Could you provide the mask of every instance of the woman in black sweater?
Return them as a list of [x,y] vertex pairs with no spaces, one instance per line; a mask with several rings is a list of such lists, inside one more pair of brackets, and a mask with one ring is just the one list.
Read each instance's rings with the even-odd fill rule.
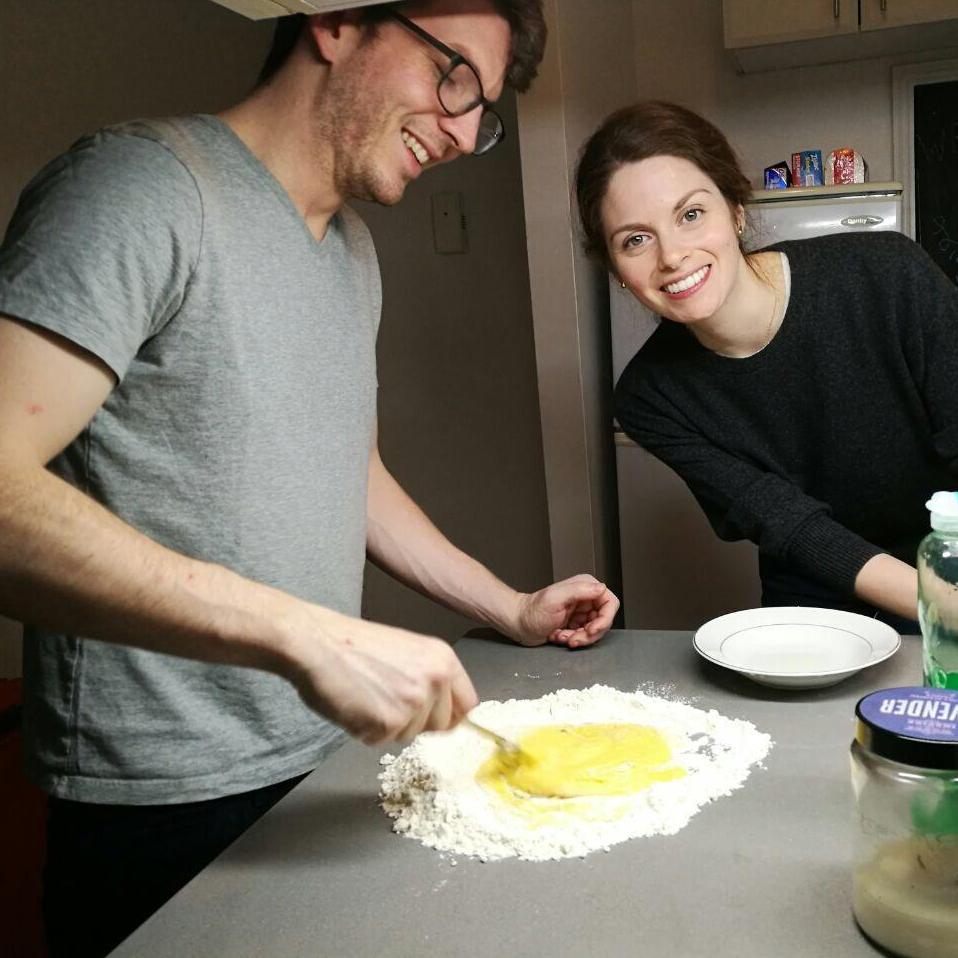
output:
[[749,254],[743,245],[744,207],[752,190],[723,134],[701,117],[672,103],[646,102],[617,112],[587,141],[577,170],[577,195],[587,247],[641,302],[665,320],[626,368],[616,388],[616,417],[628,435],[675,470],[689,486],[721,539],[749,539],[758,545],[764,605],[814,605],[879,615],[903,630],[917,631],[915,552],[929,525],[924,502],[936,489],[955,487],[958,470],[958,291],[917,244],[897,233],[859,234],[786,242]]

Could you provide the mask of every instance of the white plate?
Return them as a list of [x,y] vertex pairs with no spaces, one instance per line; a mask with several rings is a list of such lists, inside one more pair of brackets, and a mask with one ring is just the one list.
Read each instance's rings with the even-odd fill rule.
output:
[[696,651],[710,661],[743,674],[764,685],[785,688],[813,688],[834,684],[862,669],[885,660],[896,652],[901,643],[900,636],[892,627],[875,619],[854,613],[808,607],[770,607],[731,613],[709,621],[695,633],[693,644]]

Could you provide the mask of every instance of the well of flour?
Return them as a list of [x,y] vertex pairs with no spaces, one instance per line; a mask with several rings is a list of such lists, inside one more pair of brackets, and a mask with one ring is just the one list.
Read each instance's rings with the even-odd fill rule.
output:
[[384,755],[380,795],[383,808],[394,820],[394,829],[438,850],[475,856],[484,860],[514,856],[531,861],[581,856],[634,837],[678,832],[703,805],[743,785],[752,764],[764,759],[772,740],[748,722],[639,692],[627,693],[599,684],[586,690],[561,690],[534,700],[485,701],[472,713],[477,720],[512,739],[535,740],[535,733],[551,726],[638,726],[661,738],[668,757],[669,775],[641,774],[637,791],[555,797],[530,796],[491,780],[489,770],[496,748],[468,727],[461,726],[449,733],[424,733],[398,756]]

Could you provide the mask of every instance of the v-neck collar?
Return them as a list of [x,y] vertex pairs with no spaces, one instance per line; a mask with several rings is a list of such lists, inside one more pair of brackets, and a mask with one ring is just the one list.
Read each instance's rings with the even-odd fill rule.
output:
[[264,185],[276,196],[289,213],[295,217],[305,237],[318,253],[323,250],[326,243],[330,229],[337,229],[339,222],[339,210],[332,214],[322,239],[318,240],[310,230],[305,219],[286,189],[267,166],[263,163],[229,124],[215,114],[198,114],[199,119],[233,142],[248,169],[263,181]]

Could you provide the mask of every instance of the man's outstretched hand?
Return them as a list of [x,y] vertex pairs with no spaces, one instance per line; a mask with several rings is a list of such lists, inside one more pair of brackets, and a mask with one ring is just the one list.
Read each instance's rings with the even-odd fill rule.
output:
[[523,645],[532,646],[549,642],[575,648],[590,645],[602,638],[609,629],[620,605],[619,599],[602,583],[589,574],[581,574],[553,584],[534,593],[519,595],[518,624],[512,637]]

